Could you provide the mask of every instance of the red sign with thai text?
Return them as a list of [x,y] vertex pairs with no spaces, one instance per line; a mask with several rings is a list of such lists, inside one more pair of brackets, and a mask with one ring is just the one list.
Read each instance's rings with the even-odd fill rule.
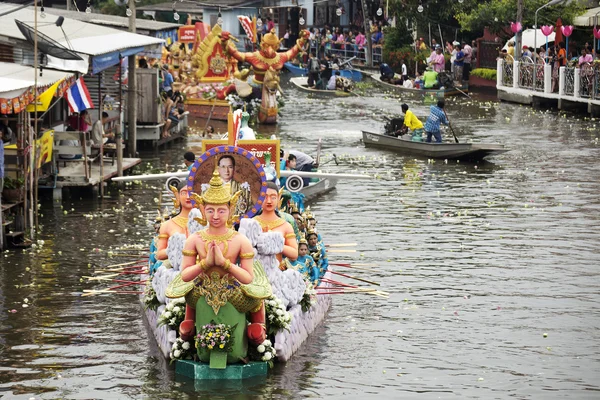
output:
[[178,35],[178,41],[182,43],[194,43],[195,41],[196,34],[196,30],[195,26],[191,25],[187,25],[179,28]]

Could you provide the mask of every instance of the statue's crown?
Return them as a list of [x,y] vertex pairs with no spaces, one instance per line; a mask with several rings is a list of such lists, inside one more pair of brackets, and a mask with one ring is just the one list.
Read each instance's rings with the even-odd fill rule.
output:
[[209,182],[209,188],[202,193],[201,197],[205,204],[226,204],[230,202],[231,198],[230,188],[225,186],[223,181],[220,176],[216,167],[213,172],[212,177]]
[[271,30],[270,32],[264,35],[261,41],[261,44],[266,44],[271,46],[275,46],[277,49],[280,45],[280,41],[276,34],[274,30]]

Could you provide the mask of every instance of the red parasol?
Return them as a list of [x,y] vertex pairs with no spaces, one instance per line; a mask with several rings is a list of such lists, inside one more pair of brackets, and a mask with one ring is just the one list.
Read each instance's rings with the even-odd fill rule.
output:
[[562,21],[560,17],[557,20],[556,24],[555,33],[555,38],[554,42],[556,46],[557,45],[562,42],[564,42],[564,39],[561,27],[562,27]]

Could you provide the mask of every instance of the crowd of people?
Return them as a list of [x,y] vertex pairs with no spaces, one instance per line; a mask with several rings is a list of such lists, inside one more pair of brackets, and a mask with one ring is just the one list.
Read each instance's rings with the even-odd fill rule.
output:
[[[537,64],[536,76],[540,82],[543,81],[544,65],[551,65],[552,69],[552,92],[558,92],[559,75],[560,67],[565,67],[569,65],[581,68],[583,75],[593,75],[593,66],[595,62],[600,64],[600,56],[588,42],[581,46],[579,51],[581,55],[577,56],[577,45],[571,46],[567,55],[565,42],[554,42],[548,46],[544,45],[536,49],[530,46],[524,45],[522,48],[520,60],[523,62]],[[500,57],[511,63],[515,61],[515,41],[509,41],[506,49],[501,50]],[[527,79],[523,75],[521,79]]]
[[[427,66],[425,72],[421,75],[417,70],[414,78],[409,78],[406,60],[401,60],[401,74],[398,76],[387,63],[380,63],[380,79],[385,82],[402,86],[406,88],[414,88],[439,89],[451,84],[455,86],[459,86],[468,81],[472,67],[475,64],[478,50],[475,40],[470,46],[466,41],[460,42],[456,41],[452,43],[448,42],[444,48],[433,39],[430,48],[422,38],[420,38],[414,43],[415,51],[432,51],[426,60]],[[447,56],[449,56],[449,72],[447,66]]]

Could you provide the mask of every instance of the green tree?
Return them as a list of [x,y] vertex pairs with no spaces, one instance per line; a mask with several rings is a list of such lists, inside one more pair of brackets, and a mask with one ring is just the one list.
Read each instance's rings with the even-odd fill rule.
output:
[[[486,26],[494,33],[503,33],[509,26],[510,22],[516,20],[516,12],[517,0],[482,0],[475,2],[469,0],[464,3],[468,3],[464,10],[456,12],[454,16],[459,23],[461,28],[466,31],[477,32],[481,32]],[[574,18],[579,15],[585,10],[580,1],[565,1],[564,3],[554,6],[547,7],[538,13],[538,25],[554,25],[559,17],[562,18],[563,25],[567,25],[572,24]],[[540,7],[548,3],[548,0],[524,0],[524,6],[523,19],[522,23],[524,27],[533,27],[535,20],[535,11]]]

